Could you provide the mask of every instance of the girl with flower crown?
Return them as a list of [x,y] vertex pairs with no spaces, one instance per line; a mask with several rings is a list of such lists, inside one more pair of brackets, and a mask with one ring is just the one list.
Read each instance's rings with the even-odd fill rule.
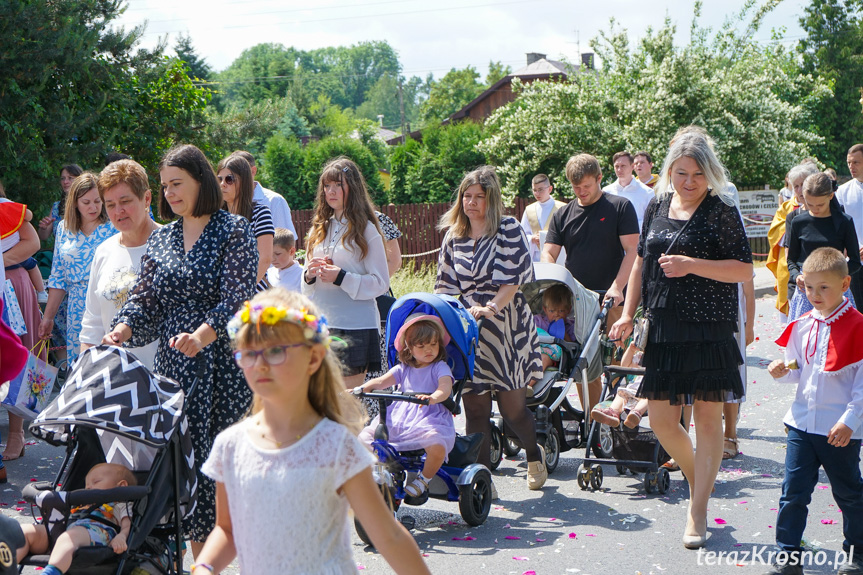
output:
[[363,383],[367,371],[381,371],[381,358],[379,344],[380,319],[376,299],[390,288],[387,260],[382,233],[363,176],[354,162],[342,156],[327,163],[319,179],[316,206],[307,242],[307,261],[302,291],[329,317],[331,333],[347,343],[338,350],[347,387],[352,388]]
[[[243,306],[227,326],[235,350],[233,355],[254,395],[252,415],[219,434],[202,470],[216,481],[216,525],[191,570],[194,575],[216,574],[237,556],[241,573],[312,573],[334,575],[358,572],[351,549],[348,515],[349,504],[378,549],[397,573],[429,574],[414,540],[388,509],[370,471],[375,459],[354,435],[363,422],[363,412],[355,398],[343,392],[345,386],[330,347],[327,323],[306,297],[277,287],[261,293]],[[265,494],[266,509],[260,505]]]

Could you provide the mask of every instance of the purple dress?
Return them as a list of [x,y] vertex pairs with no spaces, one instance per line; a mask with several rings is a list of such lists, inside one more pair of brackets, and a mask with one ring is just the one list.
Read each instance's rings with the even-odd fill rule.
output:
[[[389,431],[389,443],[400,451],[423,449],[431,445],[442,445],[448,454],[453,447],[455,440],[455,429],[453,417],[449,410],[440,403],[427,406],[396,400],[387,410],[387,424]],[[402,363],[391,369],[389,373],[393,375],[402,391],[427,394],[431,394],[438,388],[438,382],[441,377],[453,377],[449,368],[442,360],[425,367],[415,368]],[[379,420],[379,416],[359,434],[360,440],[368,445],[373,440],[374,432]]]

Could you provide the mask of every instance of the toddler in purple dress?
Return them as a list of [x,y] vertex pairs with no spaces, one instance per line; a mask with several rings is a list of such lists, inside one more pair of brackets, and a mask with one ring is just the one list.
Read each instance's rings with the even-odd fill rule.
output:
[[[428,406],[405,402],[396,402],[387,410],[386,421],[389,431],[389,443],[401,451],[425,449],[426,457],[422,471],[404,490],[411,496],[418,497],[426,491],[429,483],[443,464],[455,441],[455,428],[452,414],[442,403],[452,394],[453,376],[445,361],[446,357],[445,347],[450,339],[441,320],[436,315],[412,314],[406,321],[397,334],[394,346],[399,353],[400,363],[378,378],[372,379],[353,391],[371,391],[399,385],[402,391],[418,393],[417,397],[430,400]],[[379,420],[379,416],[359,434],[360,441],[371,445]]]

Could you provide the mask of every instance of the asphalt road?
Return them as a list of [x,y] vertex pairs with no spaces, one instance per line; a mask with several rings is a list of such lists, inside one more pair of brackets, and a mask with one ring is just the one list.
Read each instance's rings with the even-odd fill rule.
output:
[[[522,457],[505,460],[493,475],[500,495],[484,525],[470,528],[460,518],[457,505],[433,500],[418,509],[404,506],[399,513],[412,515],[418,524],[413,533],[433,573],[549,574],[616,575],[623,574],[762,573],[766,566],[742,554],[760,550],[765,561],[774,539],[774,527],[784,465],[785,437],[781,421],[794,393],[794,387],[775,383],[766,372],[766,364],[780,353],[773,341],[780,330],[770,297],[763,297],[757,301],[756,333],[758,340],[748,349],[748,397],[739,422],[740,456],[723,464],[709,510],[709,538],[705,551],[726,553],[721,559],[685,549],[680,542],[685,519],[687,486],[679,472],[672,474],[671,490],[665,495],[646,495],[641,476],[619,475],[613,467],[607,467],[600,491],[581,491],[575,481],[584,451],[570,451],[562,456],[561,463],[542,491],[528,491],[526,483],[526,464]],[[0,510],[24,522],[32,521],[28,506],[21,504],[20,489],[33,479],[51,479],[64,453],[43,443],[28,445],[25,458],[7,464],[9,483],[0,487]],[[835,552],[841,548],[841,514],[833,501],[824,473],[813,496],[805,537],[812,551],[825,550],[824,560],[833,561]],[[361,573],[393,573],[383,558],[352,535],[354,556]],[[807,573],[834,573],[836,567],[825,565],[808,568]],[[237,568],[229,568],[224,574],[238,574]],[[460,417],[456,426],[464,427]]]

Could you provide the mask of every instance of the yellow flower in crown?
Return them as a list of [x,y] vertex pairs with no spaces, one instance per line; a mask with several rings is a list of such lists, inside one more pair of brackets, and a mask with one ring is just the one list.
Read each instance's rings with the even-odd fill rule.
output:
[[261,323],[271,326],[275,326],[280,322],[287,322],[295,324],[302,328],[307,340],[329,346],[330,338],[325,316],[316,316],[303,309],[288,308],[280,306],[271,306],[265,307],[258,304],[254,305],[247,301],[228,323],[227,330],[230,338],[234,339],[240,328],[244,324],[254,324],[260,327]]
[[265,307],[260,314],[260,321],[271,326],[275,325],[287,316],[287,310],[280,307]]
[[239,313],[239,318],[242,323],[249,323],[251,319],[251,309],[250,302],[246,301],[243,308]]

